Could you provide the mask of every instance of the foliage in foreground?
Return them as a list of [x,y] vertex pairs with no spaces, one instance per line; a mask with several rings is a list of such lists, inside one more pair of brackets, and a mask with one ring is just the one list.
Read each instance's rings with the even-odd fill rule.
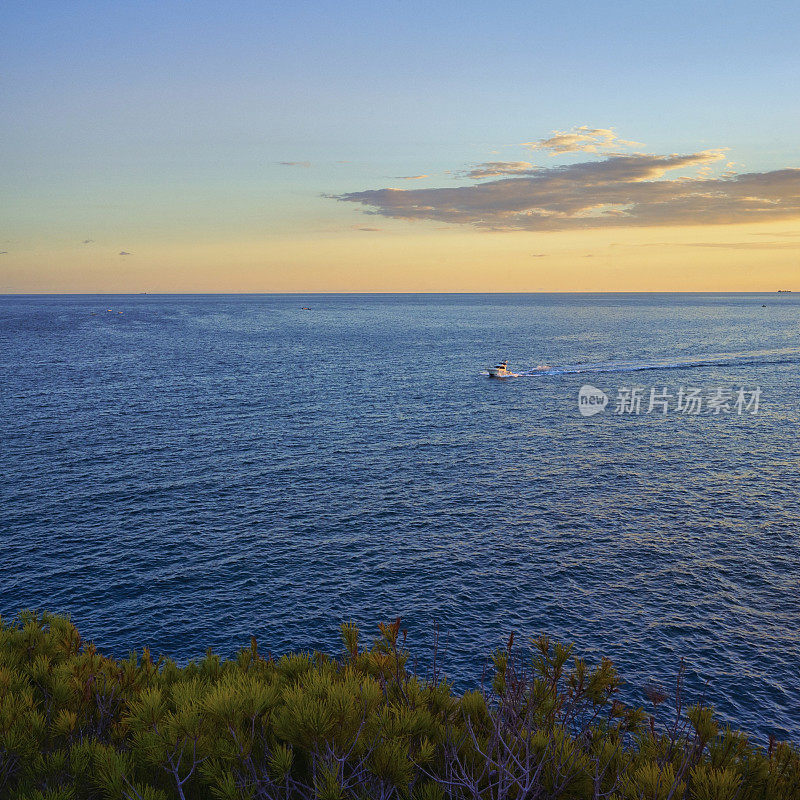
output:
[[666,696],[652,691],[653,715],[625,708],[614,698],[620,681],[608,660],[592,669],[562,646],[540,638],[523,661],[511,646],[495,654],[493,688],[455,696],[445,681],[423,681],[408,672],[400,623],[380,626],[380,638],[368,649],[361,648],[356,627],[343,625],[344,655],[335,659],[321,653],[288,654],[276,661],[260,655],[255,641],[228,662],[209,652],[203,660],[180,668],[170,660],[153,661],[147,651],[120,662],[100,655],[64,617],[24,613],[11,623],[0,620],[0,797],[12,800],[168,800],[301,799],[518,800],[537,798],[632,800],[793,800],[800,797],[800,753],[788,744],[771,745],[766,754],[732,730],[719,731],[709,707],[681,708],[679,690],[668,722],[658,719]]

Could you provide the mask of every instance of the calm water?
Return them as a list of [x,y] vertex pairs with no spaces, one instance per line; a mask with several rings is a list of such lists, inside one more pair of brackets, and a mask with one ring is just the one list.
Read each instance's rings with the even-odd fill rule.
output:
[[[145,645],[183,660],[201,655],[208,645],[227,655],[256,635],[263,649],[338,648],[338,623],[353,617],[366,627],[400,614],[424,662],[433,619],[440,622],[446,669],[461,687],[479,679],[486,654],[515,631],[519,637],[544,631],[575,643],[581,655],[613,657],[637,702],[647,681],[668,682],[685,656],[693,689],[704,691],[725,718],[753,732],[800,739],[800,393],[800,295],[239,296],[0,297],[0,544],[0,613],[35,607],[70,613],[86,636],[117,656]],[[614,415],[616,392],[623,386],[645,389],[644,413],[650,388],[762,388],[759,413]],[[544,363],[571,370],[494,382],[478,373],[501,356],[523,371]],[[585,382],[605,390],[612,398],[606,411],[589,419],[578,414],[577,393]],[[625,372],[621,363],[660,367]]]

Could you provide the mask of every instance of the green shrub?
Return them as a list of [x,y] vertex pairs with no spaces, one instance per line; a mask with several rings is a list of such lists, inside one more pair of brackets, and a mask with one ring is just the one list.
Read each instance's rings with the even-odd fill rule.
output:
[[343,654],[336,658],[320,653],[288,654],[276,661],[260,655],[255,639],[233,659],[225,661],[212,653],[182,668],[166,658],[154,662],[148,651],[120,661],[103,656],[63,617],[25,612],[11,622],[0,620],[0,798],[11,800],[285,800],[315,798],[322,800],[524,800],[528,798],[634,800],[800,800],[800,753],[788,744],[775,744],[766,752],[750,744],[744,734],[720,729],[709,707],[681,708],[679,697],[668,719],[660,720],[666,694],[652,690],[653,715],[623,706],[616,697],[621,681],[607,659],[592,669],[568,648],[541,637],[523,658],[512,645],[494,655],[493,690],[454,694],[447,682],[422,680],[410,673],[399,621],[380,626],[378,639],[365,649],[354,624],[342,626]]

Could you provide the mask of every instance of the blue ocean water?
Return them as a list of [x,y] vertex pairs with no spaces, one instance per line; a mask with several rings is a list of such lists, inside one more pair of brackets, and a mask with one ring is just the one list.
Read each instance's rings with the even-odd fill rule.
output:
[[[691,692],[715,704],[723,718],[758,735],[800,739],[800,394],[800,295],[61,296],[0,298],[0,613],[7,617],[27,606],[68,613],[99,647],[118,656],[145,645],[181,660],[201,656],[209,644],[227,656],[256,636],[262,649],[339,648],[338,624],[354,618],[369,634],[378,620],[401,616],[422,663],[429,656],[433,621],[438,621],[444,670],[463,688],[480,680],[487,654],[515,631],[518,639],[542,632],[573,643],[581,656],[613,658],[626,680],[626,697],[639,703],[646,683],[670,684],[685,657]],[[707,414],[647,413],[650,388],[677,395],[680,389],[762,389],[757,412]],[[590,418],[578,414],[578,391],[588,382],[610,396],[606,410]],[[520,373],[546,363],[553,369],[499,382],[479,373],[501,357]],[[616,398],[621,388],[644,390],[641,414],[615,414]]]

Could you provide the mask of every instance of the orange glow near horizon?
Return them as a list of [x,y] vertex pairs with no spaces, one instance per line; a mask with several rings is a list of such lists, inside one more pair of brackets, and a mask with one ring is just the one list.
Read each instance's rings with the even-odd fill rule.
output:
[[454,226],[445,228],[390,221],[373,231],[354,229],[320,231],[314,234],[237,238],[234,242],[194,238],[191,245],[176,241],[141,241],[126,255],[99,240],[87,246],[51,244],[50,248],[3,254],[0,293],[57,293],[418,292],[539,292],[710,291],[765,291],[800,288],[800,233],[787,224],[708,226],[541,233],[521,232],[479,232]]

